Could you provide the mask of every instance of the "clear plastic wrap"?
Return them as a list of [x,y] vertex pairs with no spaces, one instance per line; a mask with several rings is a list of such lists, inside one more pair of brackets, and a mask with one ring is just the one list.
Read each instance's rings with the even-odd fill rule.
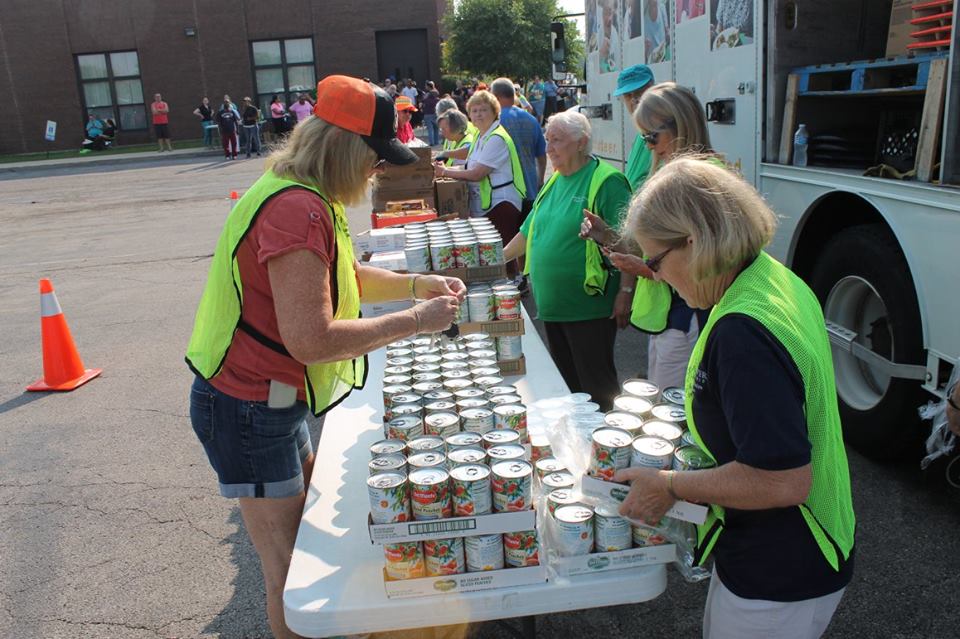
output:
[[[535,425],[531,427],[547,437],[554,457],[564,464],[577,480],[574,489],[579,501],[594,508],[604,503],[618,508],[620,503],[612,499],[583,494],[580,481],[589,466],[593,430],[603,424],[603,414],[598,412],[598,406],[577,395],[542,400],[535,403],[531,411]],[[693,565],[694,550],[696,545],[696,525],[665,516],[653,529],[676,546],[677,559],[674,565],[686,581],[693,583],[699,582],[710,577],[710,570]],[[558,543],[556,527],[548,513],[545,494],[541,494],[538,508],[539,528],[545,536],[546,542],[542,547],[548,550],[541,555],[548,559],[557,556]],[[645,522],[625,518],[633,525],[646,526]],[[551,579],[559,578],[547,562],[548,568],[551,572]]]
[[[954,450],[956,443],[956,436],[951,432],[947,423],[946,411],[947,404],[946,399],[939,402],[931,401],[918,409],[922,419],[933,421],[931,433],[926,442],[927,455],[921,461],[921,468],[926,469],[935,459],[949,454]],[[947,387],[948,393],[960,380],[960,363],[953,368]]]

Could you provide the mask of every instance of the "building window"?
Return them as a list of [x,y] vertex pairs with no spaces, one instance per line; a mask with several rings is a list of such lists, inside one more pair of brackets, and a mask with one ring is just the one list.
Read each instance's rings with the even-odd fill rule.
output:
[[269,107],[272,96],[276,95],[287,105],[296,100],[298,94],[313,91],[316,86],[313,41],[311,37],[293,39],[258,41],[251,42],[254,77],[258,104],[266,118],[270,118]]
[[146,106],[144,100],[137,52],[133,51],[117,52],[77,55],[76,61],[85,110],[82,122],[86,123],[86,113],[92,113],[102,120],[112,118],[121,130],[143,130],[147,128]]

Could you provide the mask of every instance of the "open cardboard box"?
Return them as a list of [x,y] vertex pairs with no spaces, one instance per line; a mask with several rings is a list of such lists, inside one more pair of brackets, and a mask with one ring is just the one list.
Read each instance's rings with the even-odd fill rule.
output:
[[506,278],[506,264],[474,267],[456,268],[439,271],[433,271],[429,273],[451,277],[456,277],[467,283],[488,281]]
[[673,562],[676,558],[676,547],[673,543],[661,545],[627,549],[620,551],[595,553],[566,557],[555,556],[550,558],[550,564],[559,576],[571,576],[631,568]]
[[474,333],[486,333],[493,337],[504,336],[525,335],[525,328],[523,318],[513,320],[495,320],[479,322],[467,322],[459,325],[460,332],[463,334]]
[[497,362],[499,368],[502,376],[519,376],[526,375],[525,356],[521,356],[519,359],[509,360],[501,360]]
[[406,598],[469,592],[542,583],[547,580],[547,572],[543,565],[518,568],[506,568],[501,570],[466,573],[453,575],[394,581],[388,580],[384,571],[384,586],[388,598]]
[[[586,495],[603,498],[609,498],[619,502],[624,500],[629,490],[627,485],[599,480],[590,476],[584,475],[581,482],[581,490]],[[667,511],[666,515],[672,518],[700,525],[705,522],[708,510],[706,506],[678,500],[671,509]]]

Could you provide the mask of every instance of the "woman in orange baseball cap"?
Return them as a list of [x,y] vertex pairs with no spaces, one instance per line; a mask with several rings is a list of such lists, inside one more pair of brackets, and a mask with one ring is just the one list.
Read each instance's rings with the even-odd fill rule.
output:
[[[345,76],[330,76],[319,82],[313,115],[298,124],[284,146],[267,160],[267,170],[246,192],[229,214],[215,251],[185,359],[195,375],[190,401],[191,422],[218,478],[222,496],[238,499],[243,520],[260,559],[265,581],[269,622],[275,638],[292,636],[284,621],[282,594],[314,461],[313,446],[305,419],[308,411],[320,417],[366,381],[366,354],[402,337],[441,331],[450,325],[466,292],[461,280],[433,275],[406,275],[356,263],[344,207],[364,200],[369,181],[385,162],[409,165],[417,156],[396,138],[396,109],[388,93],[366,81]],[[411,309],[374,318],[360,318],[360,299],[378,301],[406,299],[426,299]]]
[[407,144],[415,139],[414,131],[411,123],[412,114],[418,111],[410,97],[404,96],[398,96],[395,101],[398,119],[397,130],[397,139],[402,143]]

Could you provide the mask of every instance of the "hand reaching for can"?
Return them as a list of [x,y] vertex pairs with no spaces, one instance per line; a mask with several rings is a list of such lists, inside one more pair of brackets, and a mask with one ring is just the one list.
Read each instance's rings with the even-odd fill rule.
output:
[[615,482],[630,482],[630,491],[618,510],[621,516],[644,522],[650,525],[656,525],[675,502],[674,498],[669,493],[666,475],[654,468],[632,467],[617,471],[613,478]]
[[457,297],[450,295],[443,295],[417,304],[411,311],[418,317],[419,331],[423,333],[437,333],[445,330],[452,324],[455,319],[459,305]]

